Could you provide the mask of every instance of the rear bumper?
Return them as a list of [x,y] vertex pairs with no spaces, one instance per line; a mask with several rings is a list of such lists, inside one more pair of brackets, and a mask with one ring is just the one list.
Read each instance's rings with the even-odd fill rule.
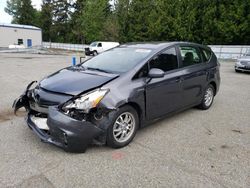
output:
[[72,118],[62,113],[55,107],[49,107],[49,111],[48,115],[47,124],[49,128],[49,131],[42,130],[33,122],[31,118],[32,114],[29,113],[26,120],[28,125],[38,136],[43,142],[55,145],[69,152],[78,152],[76,153],[85,152],[88,145],[92,143],[93,139],[94,139],[105,132],[93,124],[89,122],[85,121],[79,121]]

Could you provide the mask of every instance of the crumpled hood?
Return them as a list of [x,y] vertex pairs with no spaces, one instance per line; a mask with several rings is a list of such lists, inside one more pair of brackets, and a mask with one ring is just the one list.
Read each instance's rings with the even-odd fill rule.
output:
[[49,91],[67,94],[72,95],[76,95],[89,90],[100,86],[108,82],[118,76],[119,75],[109,74],[97,74],[86,71],[75,71],[67,69],[63,69],[47,77],[40,82],[40,87],[45,89]]

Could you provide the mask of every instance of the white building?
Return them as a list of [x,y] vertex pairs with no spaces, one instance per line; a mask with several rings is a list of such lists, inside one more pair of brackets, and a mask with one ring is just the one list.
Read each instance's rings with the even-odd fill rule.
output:
[[42,31],[40,28],[32,26],[27,25],[11,24],[1,24],[0,22],[0,47],[9,47],[9,45],[22,45],[26,47],[39,46],[43,45],[42,44]]

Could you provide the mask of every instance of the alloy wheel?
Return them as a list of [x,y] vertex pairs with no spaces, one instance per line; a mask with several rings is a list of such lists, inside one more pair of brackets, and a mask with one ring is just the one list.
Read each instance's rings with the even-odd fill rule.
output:
[[115,139],[117,142],[121,143],[125,142],[130,139],[133,134],[133,133],[135,130],[135,118],[133,114],[129,112],[125,112],[120,115],[119,115],[114,124],[113,129],[113,135]]
[[210,106],[213,100],[214,94],[214,92],[212,88],[210,86],[206,91],[204,98],[204,102],[206,106]]

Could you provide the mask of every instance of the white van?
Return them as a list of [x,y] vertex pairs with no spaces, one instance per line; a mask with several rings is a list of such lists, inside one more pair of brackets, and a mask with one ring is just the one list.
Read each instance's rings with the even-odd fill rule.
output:
[[120,45],[118,42],[109,42],[95,41],[97,42],[92,42],[89,47],[90,48],[85,48],[85,54],[88,55],[98,55],[96,54],[101,53],[112,48],[116,47]]

